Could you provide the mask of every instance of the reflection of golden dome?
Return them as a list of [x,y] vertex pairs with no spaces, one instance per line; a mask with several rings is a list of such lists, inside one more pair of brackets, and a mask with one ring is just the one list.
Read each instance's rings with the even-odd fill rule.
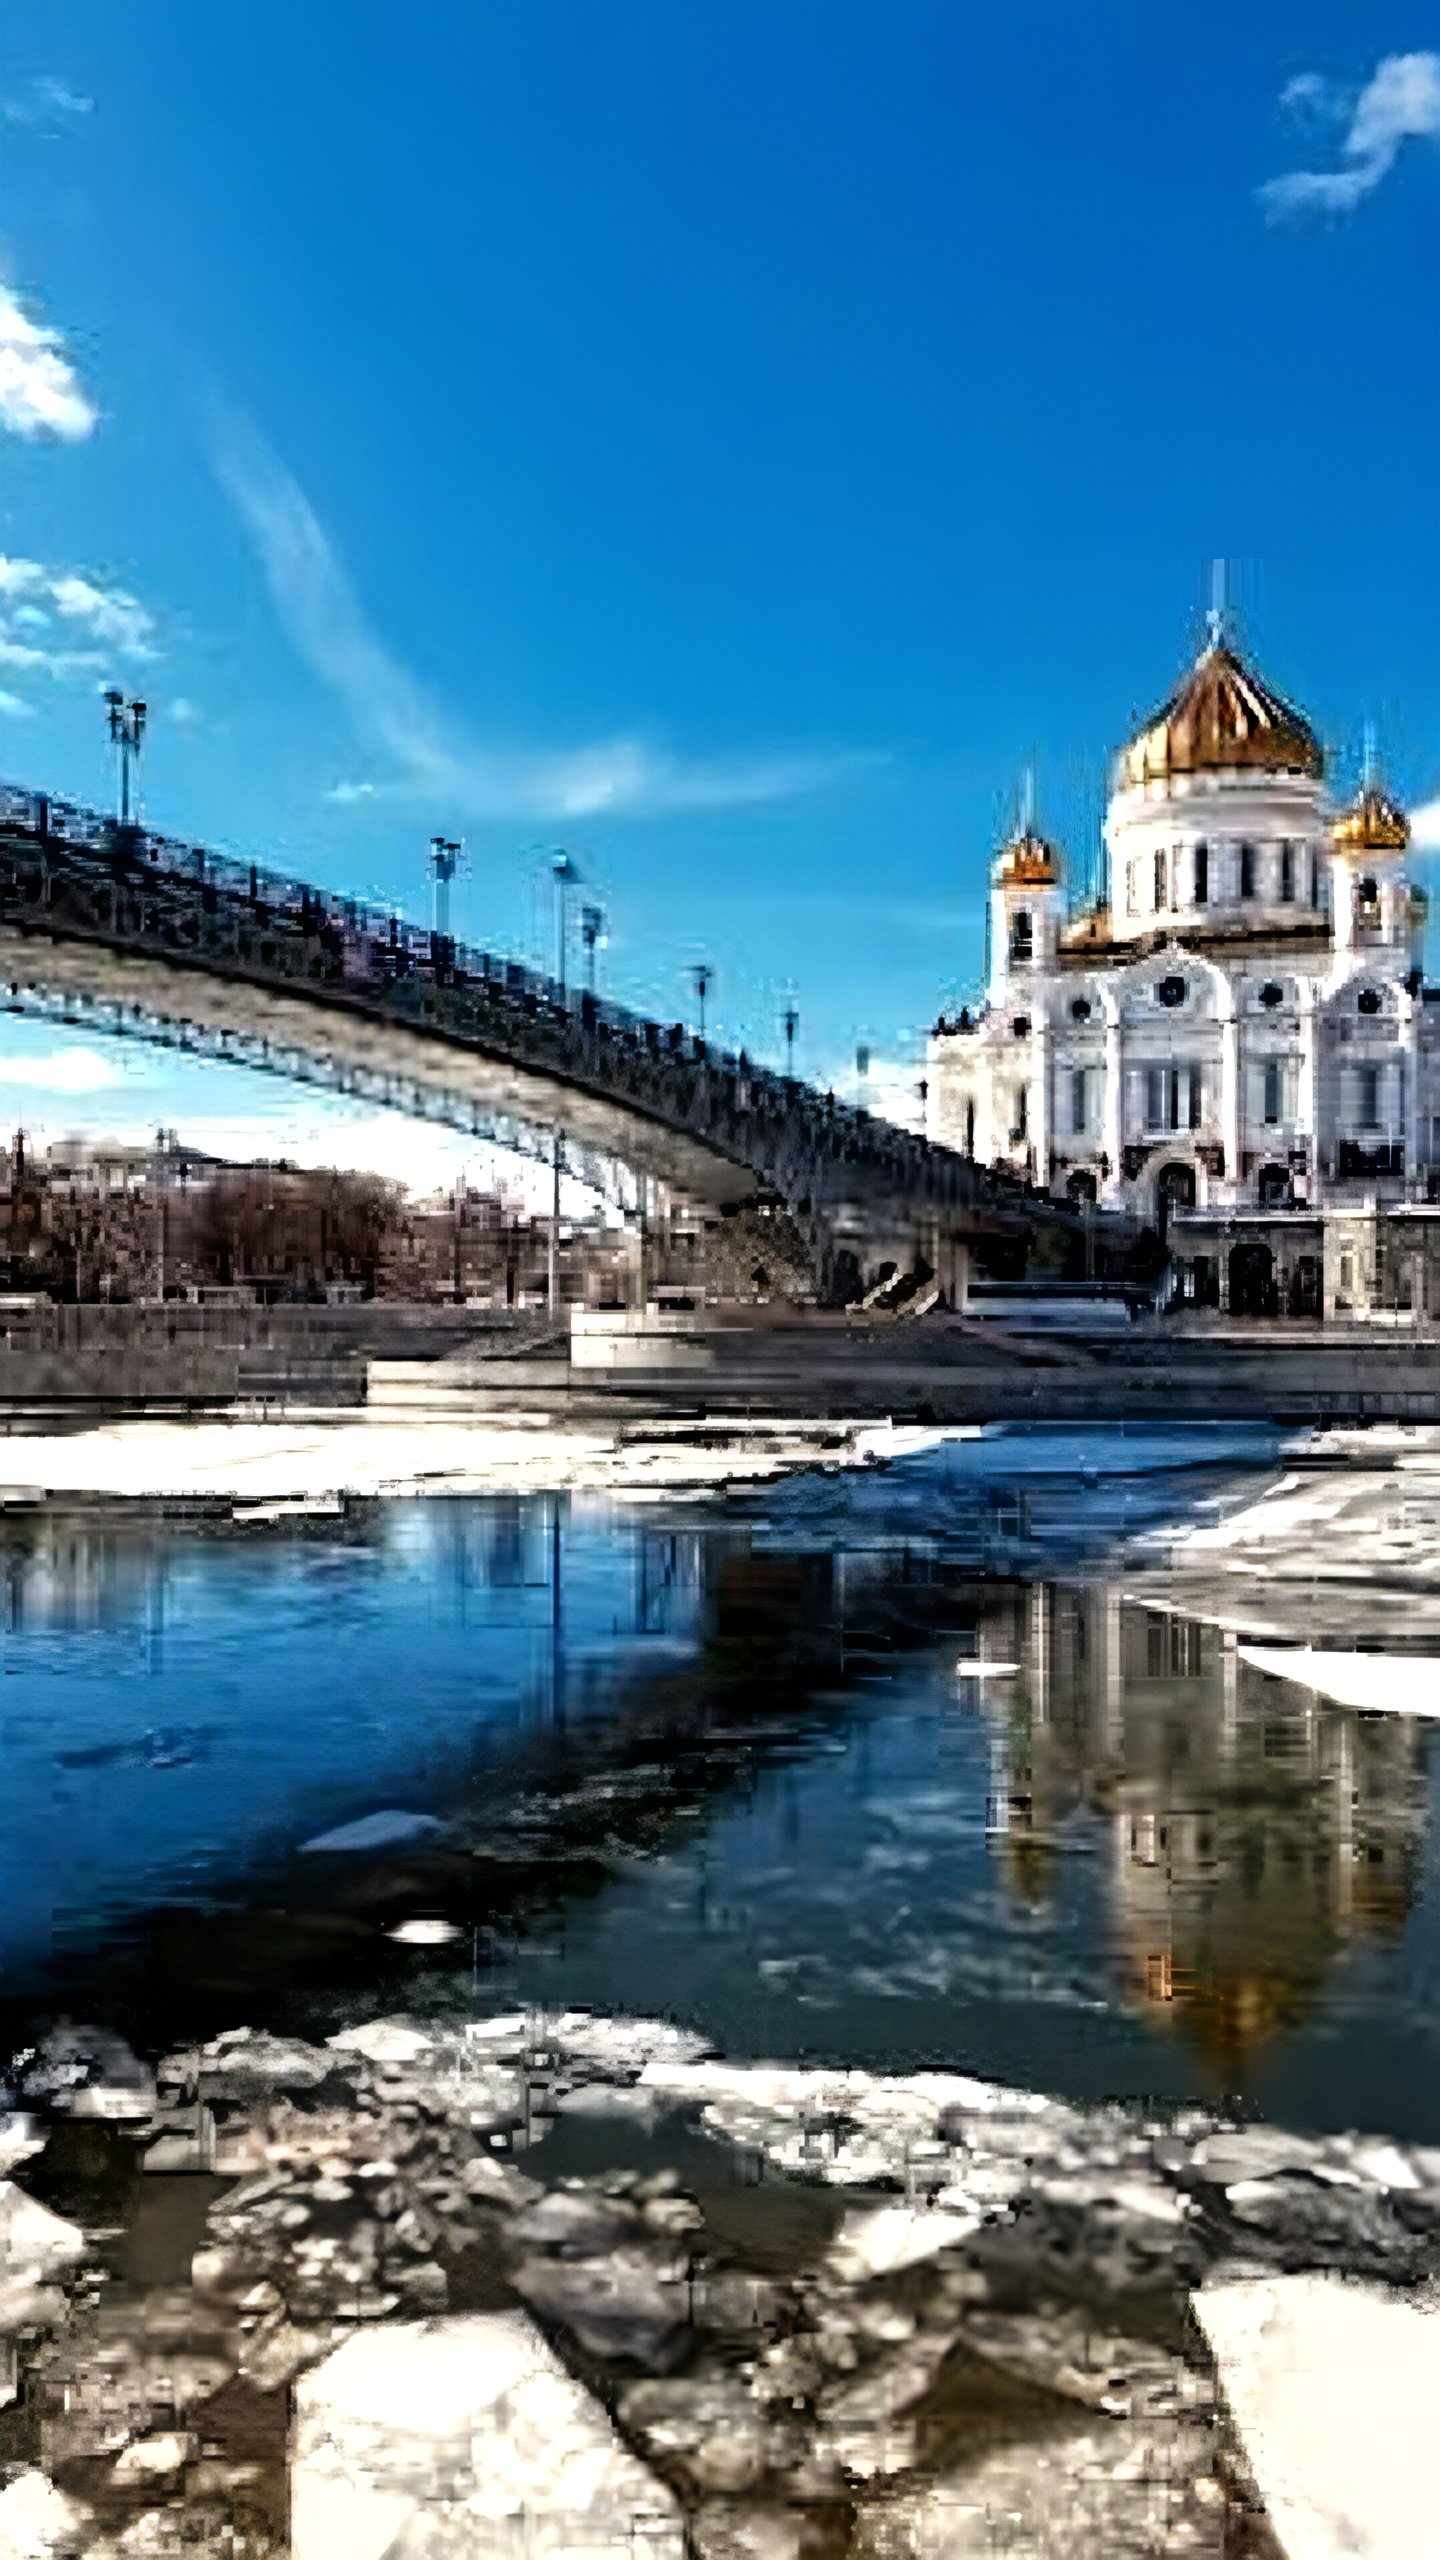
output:
[[1049,1839],[1025,1830],[1012,1829],[1004,1839],[1002,1866],[1012,1902],[1031,1909],[1044,1901],[1050,1884],[1053,1861],[1052,1845]]
[[1410,842],[1410,822],[1398,805],[1372,783],[1366,783],[1353,802],[1334,822],[1331,830],[1333,843],[1341,852],[1403,851]]
[[1173,2027],[1227,2087],[1236,2085],[1245,2068],[1276,2036],[1299,2025],[1312,2008],[1325,1972],[1325,1950],[1316,1949],[1285,1964],[1258,1958],[1241,1964],[1209,1962],[1199,1971],[1167,1943],[1156,1949],[1135,1932],[1124,1952],[1125,1992],[1153,2027]]
[[1006,881],[1029,886],[1055,885],[1059,877],[1059,858],[1056,848],[1028,825],[1006,843],[1000,854],[1001,877]]
[[1297,772],[1318,779],[1324,770],[1321,746],[1303,715],[1271,690],[1222,642],[1207,648],[1177,690],[1126,746],[1118,760],[1117,779],[1121,787],[1135,788],[1179,774],[1244,769],[1275,773]]

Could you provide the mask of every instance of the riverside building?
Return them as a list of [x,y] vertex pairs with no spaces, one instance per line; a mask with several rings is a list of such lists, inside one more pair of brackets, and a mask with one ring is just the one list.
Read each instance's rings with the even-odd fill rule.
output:
[[980,1010],[938,1021],[929,1041],[927,1083],[930,1134],[985,1162],[1005,1164],[1061,1196],[1128,1209],[1154,1227],[1168,1247],[1177,1298],[1245,1317],[1440,1313],[1440,1196],[1440,991],[1423,980],[1424,895],[1409,878],[1409,821],[1368,768],[1359,795],[1338,810],[1327,795],[1323,750],[1307,719],[1246,664],[1212,615],[1208,644],[1177,689],[1116,757],[1104,828],[1109,895],[1070,911],[1058,849],[1026,823],[992,866],[986,991]]

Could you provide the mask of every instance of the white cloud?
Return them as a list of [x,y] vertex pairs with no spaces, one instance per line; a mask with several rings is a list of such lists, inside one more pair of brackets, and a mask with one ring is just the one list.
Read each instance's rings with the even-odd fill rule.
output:
[[39,74],[0,100],[0,122],[17,128],[56,128],[64,122],[88,115],[93,110],[93,100],[73,90],[63,79],[51,74]]
[[0,427],[27,439],[48,436],[72,442],[91,435],[99,414],[82,387],[57,333],[28,314],[8,285],[0,284]]
[[[1341,167],[1327,171],[1294,171],[1268,182],[1257,191],[1271,221],[1313,213],[1338,215],[1351,211],[1380,184],[1394,164],[1404,142],[1413,138],[1440,139],[1440,55],[1430,51],[1385,57],[1355,101],[1341,149]],[[1282,95],[1282,106],[1326,114],[1345,111],[1338,94],[1317,75],[1305,74],[1291,81]]]
[[1440,796],[1417,807],[1411,814],[1411,843],[1418,849],[1430,851],[1440,850]]
[[0,1084],[59,1094],[89,1094],[109,1089],[122,1082],[122,1070],[116,1058],[85,1047],[68,1047],[43,1055],[0,1057]]
[[[41,681],[93,680],[112,671],[116,661],[141,664],[156,656],[154,617],[128,590],[86,574],[0,553],[0,668]],[[8,704],[31,710],[35,705],[11,693]]]
[[33,715],[33,706],[21,697],[7,690],[0,689],[0,715],[9,718],[22,718]]
[[343,702],[359,735],[389,761],[388,774],[338,781],[329,796],[345,805],[375,798],[414,799],[473,818],[564,819],[604,814],[651,815],[769,801],[825,787],[871,758],[807,751],[687,760],[638,734],[608,739],[577,750],[543,753],[490,749],[447,727],[421,688],[371,631],[338,558],[302,490],[247,422],[228,414],[215,433],[216,471],[256,549],[279,616],[296,651]]

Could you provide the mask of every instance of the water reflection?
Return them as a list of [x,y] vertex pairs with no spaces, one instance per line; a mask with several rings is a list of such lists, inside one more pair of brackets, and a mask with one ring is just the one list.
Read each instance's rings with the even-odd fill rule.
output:
[[1180,2032],[1232,2086],[1263,2047],[1315,2009],[1332,1963],[1349,1945],[1398,1941],[1422,1886],[1428,1812],[1427,1737],[1415,1723],[1396,1717],[1356,1717],[1240,1662],[1233,1633],[1123,1600],[1116,1591],[1035,1586],[988,1607],[980,1625],[980,1648],[1020,1666],[1013,1684],[980,1684],[961,1662],[960,1691],[976,1690],[993,1737],[987,1831],[1011,1893],[1029,1902],[1045,1895],[1073,1827],[1090,1821],[1105,1841],[1114,1961],[1125,1996],[1152,2026]]
[[[1440,2133],[1433,2045],[1440,2004],[1428,1727],[1334,1709],[1245,1665],[1220,1629],[1133,1602],[1104,1577],[1055,1579],[950,1551],[911,1480],[874,1539],[874,1491],[858,1519],[782,1490],[768,1515],[687,1519],[554,1496],[350,1506],[342,1518],[254,1527],[51,1513],[6,1521],[0,1534],[0,1987],[95,2010],[100,1956],[176,1912],[165,1962],[187,1981],[186,2031],[208,2026],[207,1984],[278,2009],[300,1975],[300,1919],[339,1911],[380,2003],[411,1996],[365,1952],[411,1907],[450,1913],[461,1954],[431,1959],[423,1995],[462,2004],[532,1998],[683,2015],[733,2049],[903,2066],[948,2062],[1083,2095],[1261,2092],[1272,2111],[1354,2122],[1357,2084],[1374,2084],[1377,2114]],[[392,1805],[443,1817],[444,1843],[368,1870],[296,1854],[304,1840]],[[207,1915],[225,1905],[238,1927],[207,1975]],[[1064,1508],[1062,1485],[1037,1478],[1031,1510]]]

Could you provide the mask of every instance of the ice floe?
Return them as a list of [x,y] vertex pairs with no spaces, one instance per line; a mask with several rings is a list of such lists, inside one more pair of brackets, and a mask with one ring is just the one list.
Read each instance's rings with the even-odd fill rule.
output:
[[1434,2560],[1440,2504],[1440,2450],[1433,2419],[1440,2393],[1440,2316],[1389,2295],[1314,2273],[1206,2285],[1193,2297],[1196,2314],[1214,2354],[1227,2401],[1286,2560],[1428,2560]]
[[409,1844],[437,1834],[443,1828],[437,1817],[400,1809],[383,1809],[317,1835],[301,1844],[303,1853],[364,1853]]
[[1240,1659],[1268,1674],[1297,1683],[1338,1704],[1363,1711],[1422,1717],[1440,1717],[1440,1657],[1316,1650],[1309,1647],[1279,1647],[1241,1643],[1236,1647]]
[[530,2560],[634,2560],[683,2560],[684,2538],[679,2510],[669,2492],[621,2442],[600,2404],[571,2376],[528,2319],[509,2311],[363,2329],[297,2383],[290,2478],[292,2560],[372,2560],[403,2547],[463,2552],[481,2560],[524,2552]]

